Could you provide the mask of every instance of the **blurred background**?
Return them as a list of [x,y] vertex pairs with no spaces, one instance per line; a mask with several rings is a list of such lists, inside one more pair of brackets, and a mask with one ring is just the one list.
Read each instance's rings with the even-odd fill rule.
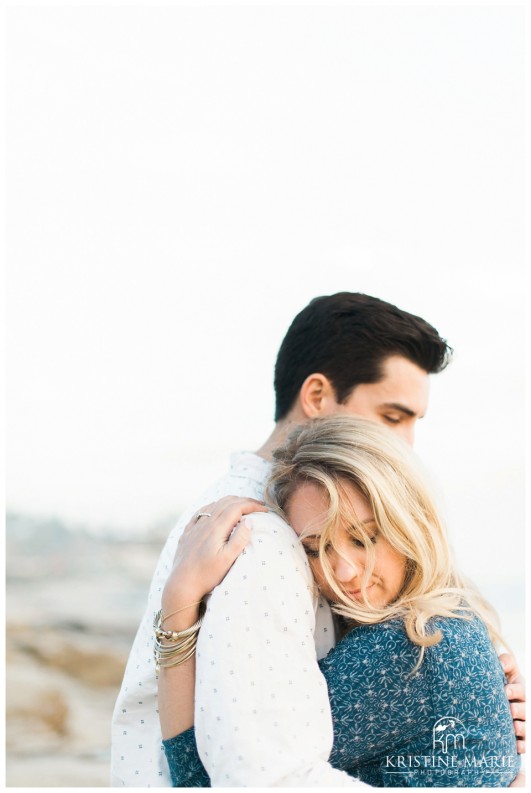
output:
[[182,508],[225,471],[231,450],[258,448],[273,428],[273,368],[277,349],[292,319],[313,296],[348,290],[373,294],[428,319],[456,350],[449,370],[433,378],[429,413],[417,430],[416,448],[439,488],[459,564],[498,609],[507,641],[524,664],[523,360],[524,312],[524,46],[523,6],[281,3],[195,3],[132,4],[9,5],[6,12],[8,333],[7,444],[7,784],[11,786],[107,786],[112,709],[159,551]]

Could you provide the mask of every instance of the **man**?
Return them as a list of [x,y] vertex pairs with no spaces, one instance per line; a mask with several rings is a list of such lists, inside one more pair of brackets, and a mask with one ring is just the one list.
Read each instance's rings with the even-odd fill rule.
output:
[[[359,415],[383,423],[411,444],[416,423],[427,411],[429,375],[442,371],[449,361],[451,350],[435,329],[423,320],[378,299],[361,294],[339,293],[314,299],[293,321],[279,350],[275,371],[276,412],[274,432],[256,454],[246,453],[233,456],[230,473],[203,495],[184,515],[166,543],[151,585],[147,609],[135,640],[114,714],[113,731],[112,784],[132,786],[167,786],[171,784],[162,747],[157,708],[157,685],[152,654],[153,639],[152,616],[160,607],[162,589],[170,573],[177,543],[184,527],[200,506],[229,494],[261,499],[272,450],[280,445],[293,426],[312,419],[336,413]],[[315,635],[318,657],[322,657],[333,643],[329,610],[323,605]],[[275,634],[274,628],[268,640],[283,653],[285,636]],[[287,592],[290,587],[288,565],[283,581]],[[296,601],[289,604],[296,622]],[[226,659],[241,648],[228,648]],[[230,603],[225,617],[230,620]],[[250,780],[248,784],[258,784],[260,780]],[[518,687],[515,700],[522,695]]]

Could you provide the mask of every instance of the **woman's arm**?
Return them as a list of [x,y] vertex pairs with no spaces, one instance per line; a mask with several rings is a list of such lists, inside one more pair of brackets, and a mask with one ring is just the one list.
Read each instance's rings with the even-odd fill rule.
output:
[[[250,532],[242,517],[247,514],[267,510],[263,504],[253,499],[229,496],[203,508],[198,512],[211,513],[212,517],[191,518],[179,541],[172,571],[163,591],[162,600],[162,615],[172,615],[165,620],[163,626],[165,630],[181,631],[190,627],[197,621],[199,614],[199,601],[221,581],[249,540]],[[158,682],[159,715],[163,739],[169,739],[193,726],[194,718],[195,654],[179,666],[160,668]]]
[[[320,664],[328,686],[334,723],[334,747],[330,761],[354,773],[370,784],[395,786],[394,780],[406,781],[407,786],[508,786],[516,776],[520,765],[500,666],[484,625],[477,619],[470,621],[451,618],[434,621],[433,629],[441,628],[443,635],[441,642],[426,650],[425,657],[418,671],[413,671],[418,660],[420,648],[409,640],[399,620],[353,629]],[[450,748],[441,749],[442,743],[435,740],[442,717],[446,717],[443,730],[451,723],[453,732],[459,735]]]

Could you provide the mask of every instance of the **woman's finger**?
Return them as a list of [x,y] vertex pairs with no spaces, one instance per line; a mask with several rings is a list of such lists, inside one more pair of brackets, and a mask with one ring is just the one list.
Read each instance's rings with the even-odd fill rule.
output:
[[[179,540],[174,559],[174,566],[182,567],[185,563],[188,567],[203,565],[208,566],[216,564],[216,557],[228,542],[232,535],[235,527],[241,520],[244,515],[260,511],[264,512],[268,511],[264,503],[256,499],[230,495],[202,507],[191,518]],[[233,562],[247,543],[248,539],[244,543],[245,532],[236,534],[234,546],[230,549],[229,558],[234,552]]]
[[508,683],[522,683],[523,679],[517,666],[515,657],[512,654],[505,652],[500,655],[499,659],[502,665]]
[[206,540],[211,539],[214,543],[219,542],[223,543],[227,542],[234,528],[240,521],[244,515],[256,512],[268,512],[267,507],[262,503],[254,499],[232,496],[218,501],[214,506],[210,517],[204,516],[199,519],[193,529],[193,533],[196,538],[201,534]]
[[520,739],[525,740],[525,735],[526,731],[525,726],[525,721],[514,720],[514,727],[515,735]]
[[185,534],[190,532],[194,527],[198,520],[199,513],[211,513],[215,506],[217,502],[213,502],[206,505],[197,510],[191,517],[184,529],[181,536]]
[[[242,518],[246,515],[259,511],[267,512],[265,505],[259,504],[255,500],[239,498],[238,499],[226,504],[220,514],[212,517],[210,526],[205,525],[205,530],[212,532],[213,536],[217,537],[220,542],[227,544],[233,535],[236,527],[242,524]],[[237,537],[242,536],[240,532],[246,533],[247,528],[241,529],[236,533]],[[243,550],[243,545],[234,558]]]
[[525,685],[518,683],[513,683],[506,686],[505,689],[507,697],[511,702],[526,702],[525,689]]
[[231,558],[233,562],[238,557],[247,545],[251,537],[252,530],[245,520],[241,520],[234,528],[225,546],[225,552],[230,560]]

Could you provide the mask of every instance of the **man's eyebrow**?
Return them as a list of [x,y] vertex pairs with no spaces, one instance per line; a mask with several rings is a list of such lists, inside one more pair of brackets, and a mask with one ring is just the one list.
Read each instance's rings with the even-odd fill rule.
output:
[[[399,403],[383,403],[382,406],[383,408],[396,410],[410,417],[414,417],[418,415],[415,411]],[[420,415],[419,418],[423,418]]]

